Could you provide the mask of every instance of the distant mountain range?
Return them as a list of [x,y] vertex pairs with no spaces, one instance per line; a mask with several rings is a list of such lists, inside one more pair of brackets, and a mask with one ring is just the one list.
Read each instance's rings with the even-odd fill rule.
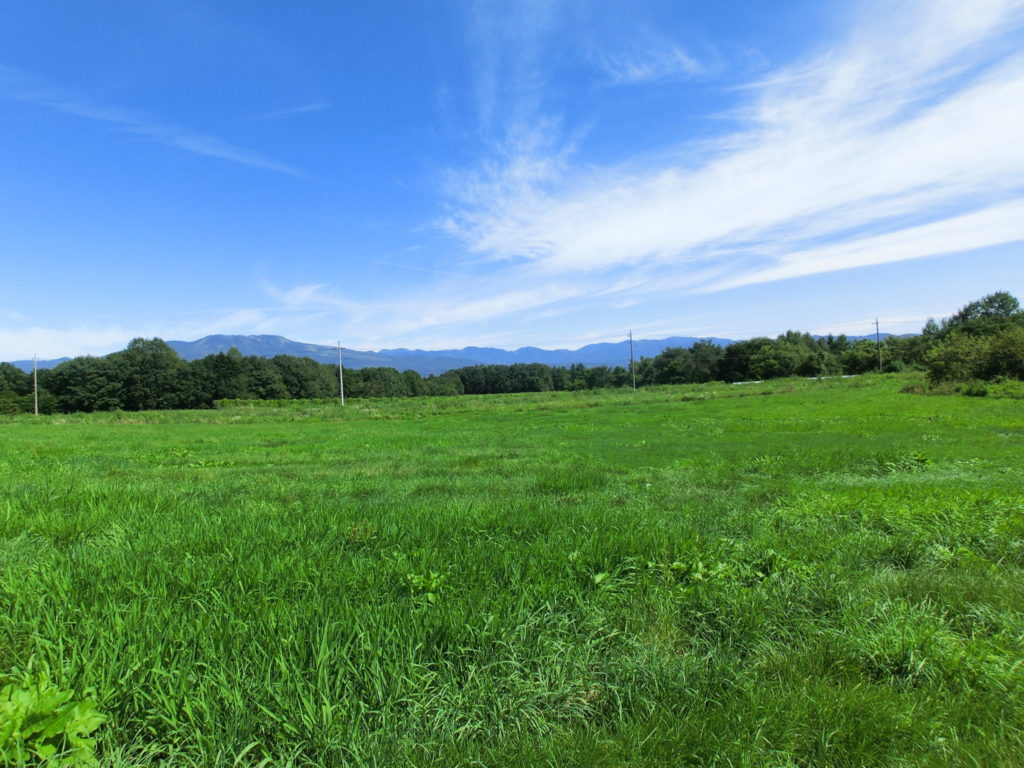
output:
[[[554,366],[567,366],[578,363],[588,366],[629,366],[629,341],[592,344],[574,350],[562,349],[552,350],[530,347],[513,350],[485,347],[469,347],[451,350],[383,349],[377,352],[343,349],[343,361],[346,368],[391,367],[401,370],[413,369],[422,375],[437,374],[456,368],[482,364],[543,363]],[[235,348],[243,355],[269,358],[278,355],[306,357],[325,363],[337,363],[337,347],[299,342],[275,335],[210,335],[195,341],[167,341],[168,345],[186,360],[193,360]],[[653,357],[668,347],[688,347],[700,339],[696,337],[672,337],[658,340],[634,340],[634,353],[637,359],[643,356]],[[52,368],[70,358],[37,361],[40,369]],[[32,370],[32,360],[13,361],[13,364],[26,371]],[[713,343],[724,345],[732,342],[728,339],[712,338]]]
[[[439,374],[452,369],[482,364],[542,363],[553,366],[567,366],[579,363],[590,367],[603,365],[628,367],[629,361],[629,341],[599,343],[587,345],[575,350],[561,349],[551,350],[534,347],[524,347],[514,350],[473,346],[455,350],[383,349],[378,352],[343,349],[343,361],[346,368],[391,367],[401,370],[414,370],[422,375]],[[168,345],[184,359],[189,361],[236,348],[245,356],[273,357],[279,355],[306,357],[325,363],[337,363],[337,348],[333,346],[304,343],[273,335],[210,335],[195,341],[167,341]],[[688,347],[708,337],[671,337],[657,340],[633,340],[635,358],[655,356],[667,347]],[[70,358],[65,357],[52,360],[40,360],[37,364],[40,369],[52,368]],[[26,371],[32,370],[32,360],[13,361],[13,364]],[[730,339],[711,337],[710,341],[721,346],[733,343]],[[850,340],[874,337],[850,336]]]
[[[401,370],[413,369],[423,375],[438,374],[456,368],[482,364],[542,363],[554,366],[566,366],[579,363],[589,366],[629,366],[629,341],[588,345],[575,350],[550,350],[533,347],[524,347],[513,351],[487,347],[468,347],[448,350],[384,349],[377,352],[343,349],[343,361],[346,368],[391,367]],[[326,363],[337,363],[337,347],[296,342],[280,336],[251,336],[214,335],[193,342],[173,341],[166,342],[185,360],[192,360],[235,347],[244,355],[267,357],[283,354],[309,358]],[[634,353],[637,359],[641,356],[654,356],[667,347],[680,346],[688,347],[700,339],[693,337],[673,337],[659,340],[634,340]],[[723,345],[730,343],[728,339],[711,339],[716,343]]]

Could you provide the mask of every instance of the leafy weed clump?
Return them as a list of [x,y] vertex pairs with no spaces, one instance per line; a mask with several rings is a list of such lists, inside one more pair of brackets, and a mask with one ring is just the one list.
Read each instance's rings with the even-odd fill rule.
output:
[[35,673],[14,674],[0,677],[0,762],[5,766],[46,766],[50,768],[89,768],[99,765],[95,755],[95,739],[90,737],[105,720],[90,697],[76,698],[74,692],[55,685],[44,668]]

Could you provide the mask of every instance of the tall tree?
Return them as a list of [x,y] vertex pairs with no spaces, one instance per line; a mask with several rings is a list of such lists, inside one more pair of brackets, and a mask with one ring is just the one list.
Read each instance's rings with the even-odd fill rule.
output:
[[246,398],[248,389],[247,372],[245,360],[237,348],[233,347],[226,353],[212,354],[191,363],[191,368],[195,389],[203,394],[203,400],[208,406],[212,406],[214,400],[222,399]]
[[123,407],[127,410],[152,410],[178,407],[181,401],[180,391],[181,377],[185,364],[175,351],[159,338],[148,339],[136,338],[131,341],[125,350],[108,356],[108,360],[114,365],[123,387]]
[[289,355],[278,355],[270,360],[277,368],[290,397],[298,399],[327,398],[337,396],[339,384],[337,366],[323,364],[309,358],[298,357]]
[[0,364],[0,391],[9,391],[19,395],[24,395],[30,393],[32,389],[32,376],[10,363],[5,362]]
[[125,408],[123,371],[108,357],[78,357],[62,363],[50,370],[40,372],[40,384],[56,397],[57,409],[63,412],[85,412],[115,410]]
[[1000,291],[986,296],[978,300],[970,302],[941,324],[939,336],[945,337],[952,333],[957,332],[975,336],[994,334],[1008,327],[1024,323],[1024,314],[1016,297],[1005,291]]

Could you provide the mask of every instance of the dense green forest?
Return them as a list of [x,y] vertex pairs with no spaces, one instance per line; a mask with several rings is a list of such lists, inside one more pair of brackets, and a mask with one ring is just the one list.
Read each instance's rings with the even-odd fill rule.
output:
[[[687,348],[667,348],[653,358],[641,358],[633,368],[637,385],[751,381],[793,376],[814,377],[900,371],[910,367],[926,370],[931,383],[1024,379],[1024,314],[1016,297],[1000,291],[973,302],[940,323],[930,319],[919,336],[886,338],[879,346],[872,340],[851,341],[844,336],[816,337],[792,330],[773,339],[761,336],[720,347],[706,340]],[[39,408],[41,413],[210,408],[223,399],[265,400],[327,398],[338,395],[338,366],[283,354],[271,359],[242,355],[235,349],[186,363],[163,340],[138,338],[124,350],[102,357],[79,357],[39,373]],[[631,386],[634,377],[627,367],[585,366],[555,367],[533,362],[529,364],[469,366],[426,378],[411,370],[400,372],[393,368],[368,368],[344,371],[345,397],[402,397],[579,390]],[[7,362],[0,365],[0,413],[30,412],[34,408],[32,376]]]

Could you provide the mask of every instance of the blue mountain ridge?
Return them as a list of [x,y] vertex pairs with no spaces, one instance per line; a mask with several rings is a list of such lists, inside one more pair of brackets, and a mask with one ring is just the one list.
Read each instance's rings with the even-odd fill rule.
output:
[[[401,370],[414,370],[423,375],[437,375],[456,368],[485,364],[542,363],[553,366],[585,365],[589,367],[604,365],[629,367],[629,341],[587,344],[577,349],[546,349],[530,346],[509,350],[499,348],[470,346],[461,349],[429,350],[399,348],[364,351],[343,348],[343,362],[346,368],[391,367]],[[306,357],[325,363],[337,363],[338,354],[335,346],[297,342],[277,335],[228,335],[218,334],[191,341],[170,340],[166,343],[183,359],[189,361],[237,348],[242,355],[270,358],[279,355]],[[720,346],[731,344],[733,340],[715,337],[676,336],[662,339],[638,339],[633,342],[635,359],[655,356],[668,347],[689,347],[698,341],[707,340]],[[71,358],[36,361],[40,369],[52,368]],[[26,372],[32,370],[32,360],[20,360],[12,363]],[[875,336],[848,336],[851,342]],[[885,338],[891,334],[881,334]]]
[[[398,348],[380,350],[376,352],[343,349],[344,367],[355,369],[377,366],[416,371],[423,375],[440,374],[455,368],[486,364],[542,363],[554,366],[567,366],[578,363],[586,365],[629,366],[629,341],[588,345],[575,350],[563,349],[549,350],[536,347],[525,347],[514,350],[471,346],[460,349],[432,350]],[[308,357],[324,363],[337,363],[337,347],[295,342],[279,336],[243,336],[215,335],[192,342],[172,341],[167,342],[183,359],[192,360],[235,347],[244,355],[271,357],[280,354]],[[663,340],[634,340],[634,353],[637,359],[641,356],[654,356],[667,347],[681,346],[688,347],[701,339],[694,337],[671,337]],[[711,339],[716,343],[723,345],[730,343],[728,339]]]

